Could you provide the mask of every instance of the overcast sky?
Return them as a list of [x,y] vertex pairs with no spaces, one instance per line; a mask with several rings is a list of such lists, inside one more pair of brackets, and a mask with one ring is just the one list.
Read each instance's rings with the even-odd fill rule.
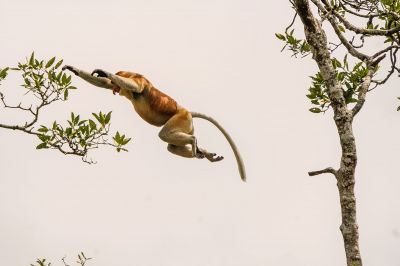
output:
[[[288,265],[305,266],[316,265],[333,266],[345,264],[344,248],[339,228],[341,221],[337,188],[334,177],[327,175],[309,178],[306,171],[339,166],[340,148],[331,113],[316,115],[309,113],[310,104],[305,96],[316,68],[311,59],[296,60],[287,53],[280,53],[281,45],[274,36],[275,32],[282,31],[291,19],[292,11],[287,1],[244,0],[163,1],[157,0],[135,1],[10,1],[0,0],[0,67],[14,66],[35,51],[38,58],[48,59],[55,55],[66,63],[88,70],[102,68],[109,71],[128,70],[144,74],[155,86],[173,97],[186,108],[213,116],[230,132],[241,152],[248,172],[248,184],[241,183],[233,155],[222,134],[208,122],[196,120],[195,125],[200,146],[225,156],[225,161],[213,164],[203,160],[179,158],[167,152],[165,143],[158,138],[158,129],[141,120],[126,99],[92,86],[76,78],[72,80],[79,89],[70,93],[70,101],[51,106],[41,119],[40,124],[66,120],[72,110],[86,117],[94,111],[113,111],[112,129],[119,130],[134,138],[128,146],[129,152],[119,154],[108,148],[92,152],[90,156],[99,162],[95,165],[86,165],[78,158],[65,156],[55,151],[35,151],[38,140],[22,133],[0,130],[0,260],[2,265],[29,265],[38,257],[45,257],[60,266],[63,255],[72,263],[80,250],[95,259],[87,265],[102,266],[136,265],[153,266],[243,266]],[[395,79],[367,96],[367,103],[354,122],[359,155],[356,189],[361,252],[366,265],[400,266],[400,200],[399,193],[400,113],[395,111],[399,103],[399,79]],[[22,94],[21,81],[15,73],[11,73],[0,89],[16,104],[20,98],[12,97]],[[0,110],[0,122],[24,121],[22,115]],[[29,96],[21,96],[25,102]]]

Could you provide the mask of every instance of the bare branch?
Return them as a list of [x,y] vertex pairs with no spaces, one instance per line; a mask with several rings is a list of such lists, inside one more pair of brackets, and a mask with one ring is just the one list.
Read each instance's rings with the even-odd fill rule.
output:
[[298,14],[296,13],[298,12],[296,12],[290,24],[286,27],[285,32],[286,33],[288,33],[288,30],[292,27],[296,20]]
[[322,170],[316,171],[312,171],[308,172],[308,175],[311,176],[315,176],[317,175],[329,173],[335,175],[333,176],[337,177],[337,171],[331,167],[329,167],[327,168]]
[[352,24],[344,17],[339,13],[336,11],[332,10],[335,17],[339,19],[339,21],[343,23],[343,24],[346,28],[347,29],[356,33],[357,34],[369,35],[382,36],[387,36],[395,33],[400,31],[400,26],[398,26],[388,30],[378,29],[369,29],[357,27]]
[[400,46],[396,45],[391,45],[380,51],[379,51],[372,56],[371,59],[373,59],[381,55],[390,51],[391,50],[395,49],[399,49],[400,47]]
[[397,66],[396,68],[397,60],[397,52],[398,52],[400,48],[395,48],[393,52],[393,50],[390,50],[390,52],[391,68],[388,73],[384,79],[379,81],[377,80],[372,80],[372,84],[373,82],[375,85],[372,89],[368,90],[370,91],[374,89],[378,86],[383,84],[387,82],[389,79],[394,73],[396,71],[400,73],[400,70]]
[[[340,30],[337,23],[334,18],[330,15],[331,12],[327,10],[323,4],[318,0],[311,0],[318,8],[323,14],[325,14],[339,39],[340,39],[341,43],[345,46],[349,53],[355,57],[356,57],[362,61],[370,60],[369,59],[370,57],[358,51],[344,36]],[[331,10],[334,10],[329,6],[327,7]]]

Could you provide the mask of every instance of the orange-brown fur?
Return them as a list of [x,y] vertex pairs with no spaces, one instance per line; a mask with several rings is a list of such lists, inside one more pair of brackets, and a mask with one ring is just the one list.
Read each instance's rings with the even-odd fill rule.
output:
[[115,88],[114,90],[119,91],[120,96],[124,96],[129,99],[132,103],[136,111],[144,120],[153,125],[157,126],[161,126],[165,124],[169,119],[177,113],[186,111],[186,113],[190,113],[182,108],[178,106],[177,102],[169,96],[160,91],[153,86],[146,78],[139,74],[131,72],[124,71],[120,71],[115,74],[122,77],[131,79],[137,83],[143,90],[140,94],[135,94],[128,90],[119,88]]

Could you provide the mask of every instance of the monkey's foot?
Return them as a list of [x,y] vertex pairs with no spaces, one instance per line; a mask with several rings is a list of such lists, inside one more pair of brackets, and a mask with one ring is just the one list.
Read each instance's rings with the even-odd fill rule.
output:
[[205,153],[205,157],[211,162],[217,162],[222,160],[225,158],[222,156],[217,156],[217,154],[215,153],[207,153],[206,155]]
[[217,162],[222,160],[225,158],[222,156],[217,156],[217,154],[215,153],[211,153],[203,149],[197,148],[196,158],[202,159],[204,158],[208,159],[211,162]]

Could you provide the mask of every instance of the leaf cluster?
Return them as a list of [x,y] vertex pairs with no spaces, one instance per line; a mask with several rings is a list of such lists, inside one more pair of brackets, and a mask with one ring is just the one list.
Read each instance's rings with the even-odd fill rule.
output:
[[[86,257],[84,253],[82,252],[80,252],[77,257],[76,263],[82,266],[84,266],[85,265],[87,261],[91,260],[93,258]],[[46,259],[37,259],[35,263],[34,264],[30,264],[30,266],[50,266],[53,264],[51,263],[46,261]],[[65,260],[65,256],[63,259],[62,257],[62,261],[64,265],[65,266],[69,266]]]
[[284,48],[283,46],[282,50],[288,49],[287,50],[291,51],[293,56],[297,58],[297,55],[307,56],[310,52],[310,46],[307,42],[306,40],[299,39],[294,36],[294,29],[293,29],[289,32],[287,31],[282,34],[280,33],[274,33],[277,38],[285,43]]
[[[358,96],[363,80],[368,73],[368,69],[364,63],[360,62],[356,64],[350,69],[346,54],[342,62],[335,58],[332,59],[332,64],[335,70],[336,76],[337,81],[341,84],[346,104],[356,103]],[[312,84],[309,89],[309,93],[306,95],[310,100],[312,104],[317,106],[309,109],[311,112],[316,113],[326,112],[330,106],[330,99],[328,93],[327,87],[322,76],[320,72],[310,77],[312,80]]]
[[130,142],[131,138],[127,138],[118,132],[117,132],[113,138],[115,143],[110,143],[107,137],[109,134],[111,115],[112,112],[104,113],[100,111],[99,113],[92,113],[92,119],[85,119],[81,120],[80,115],[76,115],[72,112],[69,120],[67,120],[67,126],[62,126],[56,121],[49,127],[42,125],[38,130],[39,134],[37,136],[41,142],[35,149],[49,149],[49,148],[61,150],[66,154],[75,154],[81,156],[85,156],[89,150],[98,148],[101,145],[107,145],[115,147],[118,152],[123,151],[128,151],[123,147]]
[[77,88],[71,85],[71,76],[60,69],[60,67],[64,60],[59,60],[56,64],[56,57],[53,57],[47,61],[35,59],[34,51],[25,63],[18,63],[18,66],[11,70],[20,71],[25,84],[21,85],[36,97],[41,100],[42,100],[45,105],[58,100],[68,100],[69,90],[73,90]]
[[110,141],[107,137],[110,133],[111,112],[106,113],[100,112],[96,113],[92,113],[92,117],[87,119],[81,119],[81,116],[72,112],[70,118],[64,126],[55,121],[49,126],[42,125],[37,127],[39,116],[47,106],[56,102],[68,100],[69,91],[77,89],[72,84],[71,76],[62,70],[61,67],[63,60],[57,60],[53,57],[46,61],[37,59],[33,52],[23,63],[19,62],[17,67],[0,69],[0,81],[4,80],[8,75],[10,70],[20,72],[24,84],[20,85],[38,100],[27,107],[23,104],[13,105],[8,104],[3,93],[0,93],[0,103],[6,108],[29,114],[33,118],[20,125],[10,125],[0,123],[0,128],[18,130],[31,135],[36,135],[41,142],[35,147],[38,149],[56,149],[67,155],[76,155],[82,157],[84,162],[93,163],[87,159],[87,151],[103,146],[113,146],[118,152],[127,150],[125,147],[131,139],[117,132]]

